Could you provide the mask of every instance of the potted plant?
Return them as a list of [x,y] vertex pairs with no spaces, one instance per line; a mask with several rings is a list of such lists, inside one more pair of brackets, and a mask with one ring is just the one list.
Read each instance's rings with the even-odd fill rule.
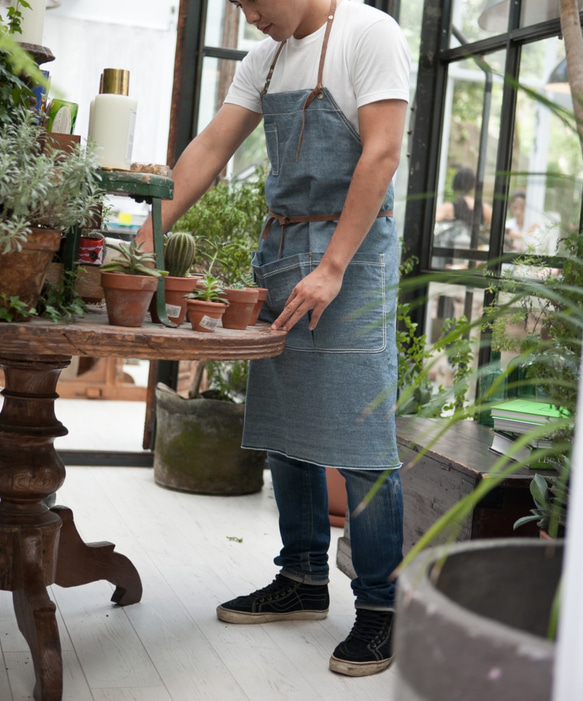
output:
[[197,242],[197,257],[204,262],[204,272],[208,272],[224,282],[226,296],[230,303],[223,319],[223,327],[243,329],[247,326],[256,323],[260,308],[266,296],[266,291],[259,289],[253,282],[251,263],[252,253],[256,246],[267,214],[264,193],[265,173],[259,168],[252,179],[242,182],[227,183],[222,181],[206,193],[177,223],[173,230],[191,231]]
[[[156,386],[156,415],[157,427],[154,454],[154,475],[156,483],[164,487],[189,492],[232,496],[252,493],[261,490],[263,483],[263,472],[266,466],[265,452],[241,449],[248,361],[199,362],[186,398],[161,383]],[[204,377],[206,389],[202,390]]]
[[225,312],[229,303],[226,298],[224,288],[218,279],[208,273],[197,281],[197,286],[189,293],[185,297],[187,305],[187,316],[194,330],[205,332],[214,332]]
[[157,286],[159,277],[166,276],[167,272],[155,268],[155,254],[142,251],[142,246],[133,239],[130,243],[122,241],[117,244],[109,243],[108,247],[118,252],[118,255],[101,267],[101,284],[104,290],[107,311],[110,324],[124,326],[141,327],[147,311]]
[[0,293],[12,297],[17,296],[31,309],[35,307],[43,284],[47,268],[55,252],[59,249],[64,232],[72,226],[89,224],[102,198],[98,188],[99,178],[98,167],[92,151],[76,145],[64,151],[52,147],[45,142],[43,130],[34,123],[34,117],[30,111],[19,111],[2,128],[0,143],[0,161],[2,172],[0,182]]
[[[195,261],[196,247],[194,237],[188,232],[176,231],[168,234],[164,241],[164,267],[168,274],[164,277],[165,291],[165,299],[166,313],[169,320],[179,325],[183,323],[186,317],[187,305],[185,297],[187,293],[192,292],[201,276],[190,274]],[[156,292],[149,308],[153,323],[160,323],[157,311],[157,293]]]

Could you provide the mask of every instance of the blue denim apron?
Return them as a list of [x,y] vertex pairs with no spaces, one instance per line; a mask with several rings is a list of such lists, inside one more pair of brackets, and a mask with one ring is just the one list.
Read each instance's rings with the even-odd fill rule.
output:
[[[251,361],[243,446],[271,451],[322,466],[372,468],[399,467],[394,422],[397,374],[395,335],[396,288],[398,277],[398,241],[392,213],[393,191],[390,186],[378,217],[346,270],[341,291],[324,312],[316,328],[310,332],[308,314],[289,331],[284,352],[279,357]],[[269,291],[260,319],[271,322],[279,316],[295,284],[317,267],[334,232],[362,147],[359,135],[321,83],[324,60],[333,18],[333,8],[327,24],[316,89],[269,94],[267,90],[281,47],[271,67],[263,94],[264,129],[271,168],[266,184],[266,200],[271,212],[252,263],[257,283]]]

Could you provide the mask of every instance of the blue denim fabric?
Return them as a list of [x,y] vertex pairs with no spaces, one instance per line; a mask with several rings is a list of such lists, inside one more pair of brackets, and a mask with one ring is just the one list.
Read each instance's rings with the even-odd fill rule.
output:
[[[250,367],[243,445],[248,448],[262,449],[314,464],[344,468],[395,468],[399,466],[394,420],[397,380],[397,363],[395,321],[399,254],[396,228],[393,217],[378,217],[346,270],[341,291],[324,312],[315,330],[310,331],[308,316],[298,322],[288,334],[285,351],[278,357],[252,361]],[[302,126],[302,109],[309,90],[270,94],[263,97],[264,122],[272,171],[266,182],[266,199],[271,210],[285,216],[341,213],[362,148],[359,136],[325,88],[318,99],[314,99],[305,113],[306,118],[300,159],[296,159]],[[269,292],[260,318],[272,322],[279,314],[294,286],[317,266],[335,230],[336,221],[291,223],[282,229],[277,222],[267,229],[252,263],[257,282]],[[382,210],[393,208],[393,188],[389,186]]]
[[[279,512],[279,523],[283,546],[281,551],[274,561],[285,575],[297,581],[315,584],[327,583],[329,574],[328,551],[330,544],[330,529],[325,468],[285,457],[274,453],[268,453],[268,460],[273,479],[274,492]],[[350,534],[353,564],[357,575],[351,585],[356,597],[356,607],[383,610],[395,608],[396,583],[389,578],[402,559],[402,535],[403,503],[399,470],[392,470],[386,474],[383,484],[369,505],[358,515],[350,518]],[[360,468],[355,470],[340,470],[346,480],[349,509],[352,513],[384,472],[380,470],[368,470]]]

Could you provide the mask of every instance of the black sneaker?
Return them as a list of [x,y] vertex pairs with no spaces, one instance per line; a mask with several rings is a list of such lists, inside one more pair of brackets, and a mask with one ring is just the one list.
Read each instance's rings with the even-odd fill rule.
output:
[[347,638],[337,646],[330,660],[330,669],[335,672],[351,676],[362,676],[374,674],[382,671],[390,665],[393,656],[392,649],[392,632],[394,611],[381,611],[356,608],[356,622]]
[[231,623],[264,623],[283,620],[318,620],[323,619],[327,616],[329,604],[328,585],[310,585],[292,580],[278,573],[271,584],[246,596],[240,596],[217,607],[217,615],[220,620]]

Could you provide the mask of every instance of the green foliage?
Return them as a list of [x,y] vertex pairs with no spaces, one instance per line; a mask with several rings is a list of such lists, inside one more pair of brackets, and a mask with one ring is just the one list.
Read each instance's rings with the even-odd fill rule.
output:
[[19,250],[34,226],[41,226],[61,230],[77,225],[86,225],[103,197],[98,188],[99,176],[97,163],[92,152],[82,149],[78,144],[70,151],[65,152],[43,147],[43,130],[34,123],[33,113],[23,112],[7,125],[3,126],[0,146],[0,254]]
[[10,296],[5,293],[0,293],[0,321],[12,322],[13,321],[22,320],[37,315],[37,310],[29,308],[29,305],[24,302],[17,296]]
[[75,284],[79,273],[76,271],[65,271],[62,279],[56,284],[48,282],[44,285],[37,307],[37,313],[42,317],[48,318],[55,322],[66,321],[74,321],[76,317],[84,315],[87,311],[87,307],[84,301],[75,290]]
[[228,304],[225,294],[224,288],[220,280],[209,274],[205,274],[197,283],[197,287],[191,292],[184,296],[188,299],[198,300]]
[[[442,329],[442,333],[436,344],[431,347],[425,334],[418,334],[418,325],[411,320],[411,304],[399,301],[397,305],[397,329],[396,336],[398,359],[398,400],[396,410],[397,415],[421,414],[426,417],[437,417],[453,410],[461,409],[466,401],[473,358],[473,352],[469,337],[471,326],[465,317],[448,319]],[[454,373],[453,398],[440,386],[434,394],[434,384],[430,378],[430,370],[435,362],[436,354],[445,353]],[[414,267],[417,260],[413,257],[402,262],[400,269],[401,277],[405,277]]]
[[527,523],[535,522],[539,529],[546,531],[552,537],[563,536],[567,518],[567,508],[569,492],[568,479],[569,470],[563,466],[562,476],[544,477],[540,474],[536,474],[531,481],[529,488],[536,508],[531,509],[530,514],[519,519],[514,524],[514,530]]
[[208,389],[203,392],[199,395],[207,398],[220,399],[240,403],[244,402],[246,394],[249,362],[245,360],[238,360],[236,361],[210,361],[206,363]]
[[32,92],[24,80],[31,79],[37,84],[45,84],[46,82],[38,67],[29,54],[23,50],[17,42],[17,38],[21,31],[22,8],[30,8],[29,3],[24,0],[12,5],[6,10],[6,19],[0,18],[0,126],[7,124],[18,109],[30,107],[34,99]]
[[138,244],[134,238],[130,243],[121,240],[118,244],[108,242],[108,248],[118,251],[119,255],[115,257],[109,262],[102,265],[101,272],[118,272],[131,275],[140,275],[151,276],[157,278],[168,275],[167,271],[163,271],[155,268],[155,264],[156,258],[154,253],[150,253],[142,251],[142,244]]
[[197,246],[197,257],[206,261],[205,265],[196,266],[200,272],[208,272],[220,279],[228,286],[240,284],[251,275],[251,255],[257,244],[267,212],[265,200],[265,174],[262,169],[258,169],[253,180],[235,183],[220,182],[207,192],[173,227],[173,231],[189,231],[194,235]]

